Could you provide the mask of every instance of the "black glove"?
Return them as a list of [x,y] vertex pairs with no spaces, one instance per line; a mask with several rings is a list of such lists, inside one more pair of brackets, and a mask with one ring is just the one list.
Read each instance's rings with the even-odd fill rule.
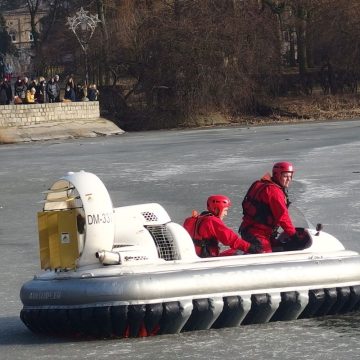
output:
[[295,234],[290,237],[291,241],[299,243],[303,243],[306,239],[306,232],[301,228],[297,228]]
[[305,245],[305,240],[304,233],[300,232],[297,231],[295,234],[290,237],[290,241],[286,244],[286,249],[284,249],[288,251],[295,250],[299,250],[304,249]]
[[296,231],[295,234],[290,237],[290,240],[295,243],[300,243],[301,241],[301,239],[298,233]]
[[251,254],[261,253],[263,252],[263,248],[262,245],[258,244],[250,244],[250,246],[248,250],[246,251]]

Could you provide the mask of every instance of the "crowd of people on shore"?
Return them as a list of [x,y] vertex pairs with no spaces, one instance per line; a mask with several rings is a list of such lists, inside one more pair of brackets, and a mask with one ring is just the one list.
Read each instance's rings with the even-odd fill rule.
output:
[[98,101],[99,93],[96,84],[75,84],[73,77],[69,76],[66,80],[64,87],[61,86],[59,74],[54,76],[50,77],[47,82],[42,75],[38,78],[18,77],[12,87],[11,83],[8,78],[4,77],[0,83],[0,105],[19,104],[25,104],[65,102],[88,101]]

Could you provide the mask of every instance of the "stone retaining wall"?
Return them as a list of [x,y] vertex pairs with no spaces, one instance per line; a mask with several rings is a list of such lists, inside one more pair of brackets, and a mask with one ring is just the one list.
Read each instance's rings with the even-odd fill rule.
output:
[[77,120],[95,120],[100,118],[99,102],[95,101],[87,102],[69,102],[55,103],[37,104],[15,105],[0,105],[0,127],[10,127],[25,126],[55,122],[67,122]]

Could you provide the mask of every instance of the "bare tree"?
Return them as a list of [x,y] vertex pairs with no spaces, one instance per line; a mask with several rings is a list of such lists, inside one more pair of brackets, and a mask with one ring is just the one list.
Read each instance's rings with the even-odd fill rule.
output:
[[[216,109],[235,112],[254,106],[254,100],[260,93],[260,84],[267,84],[272,72],[279,62],[276,46],[276,27],[269,14],[260,12],[257,2],[243,3],[240,8],[236,9],[233,1],[213,1],[192,1],[181,7],[182,1],[174,2],[172,8],[168,3],[161,11],[149,13],[138,30],[137,37],[142,43],[139,55],[142,62],[140,81],[150,107],[159,103],[159,94],[167,97],[169,103],[176,109],[181,109],[186,113],[209,111]],[[274,47],[268,45],[274,43]]]
[[0,53],[3,55],[10,53],[14,53],[15,52],[15,48],[11,41],[10,35],[8,34],[5,22],[5,20],[0,12]]
[[[279,37],[282,42],[285,42],[282,34],[285,29],[292,35],[292,27],[295,27],[296,37],[297,59],[298,62],[299,72],[302,75],[306,73],[308,66],[312,66],[312,52],[311,40],[313,37],[309,32],[309,24],[312,18],[312,14],[314,10],[318,5],[319,1],[317,0],[263,0],[263,5],[269,7],[271,10],[277,17],[280,29],[279,33]],[[286,21],[284,23],[284,17],[286,17]]]
[[317,6],[314,10],[313,19],[314,17],[313,27],[312,31],[316,34],[313,41],[313,46],[315,57],[315,61],[320,64],[323,70],[322,74],[323,88],[324,92],[328,92],[337,93],[347,91],[356,92],[358,79],[360,78],[360,66],[358,61],[360,54],[360,25],[359,21],[360,11],[360,5],[358,1],[354,0],[350,0],[346,1],[342,0],[337,1],[331,0],[319,0]]
[[38,49],[39,43],[39,37],[40,37],[37,25],[37,21],[36,18],[38,11],[40,3],[40,0],[26,0],[27,5],[29,10],[30,18],[31,31],[33,36],[33,43],[36,50]]

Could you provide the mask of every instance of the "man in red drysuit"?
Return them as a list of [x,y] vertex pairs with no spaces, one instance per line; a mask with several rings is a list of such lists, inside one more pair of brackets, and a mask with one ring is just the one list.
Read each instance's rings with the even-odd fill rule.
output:
[[184,221],[184,227],[189,233],[193,240],[197,255],[201,257],[212,257],[222,255],[220,253],[219,242],[223,244],[231,247],[231,249],[225,251],[224,255],[234,255],[238,249],[246,253],[256,253],[261,252],[261,245],[254,245],[245,241],[223,223],[223,219],[226,215],[231,203],[230,199],[226,196],[222,195],[211,195],[207,201],[207,211],[202,212],[200,215],[196,213]]
[[278,228],[281,227],[294,243],[301,241],[291,220],[288,210],[290,203],[287,193],[287,190],[292,180],[294,172],[293,165],[289,162],[279,162],[274,164],[272,171],[272,176],[268,173],[264,175],[261,179],[254,182],[249,189],[242,203],[243,211],[243,219],[239,229],[242,238],[252,244],[261,244],[264,252],[272,252],[272,245],[274,245]]

